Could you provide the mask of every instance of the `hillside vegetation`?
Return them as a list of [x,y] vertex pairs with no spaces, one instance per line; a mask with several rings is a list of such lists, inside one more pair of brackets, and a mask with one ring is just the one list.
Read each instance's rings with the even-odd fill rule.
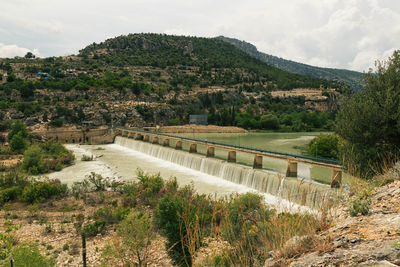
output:
[[378,62],[376,74],[369,73],[366,87],[344,103],[338,115],[337,120],[336,131],[342,139],[340,150],[345,166],[350,173],[365,178],[370,178],[377,173],[382,173],[395,164],[400,158],[400,58],[400,51],[396,50],[393,54],[386,62]]
[[[0,86],[0,117],[3,121],[0,128],[5,131],[10,125],[9,120],[21,119],[29,126],[41,123],[47,123],[51,126],[57,127],[67,124],[82,125],[82,122],[90,122],[93,126],[108,125],[124,125],[140,127],[146,125],[174,125],[187,123],[189,114],[209,114],[209,123],[220,125],[233,125],[251,129],[280,129],[288,131],[323,129],[331,129],[335,111],[343,95],[349,93],[349,88],[345,84],[290,73],[271,66],[252,57],[228,43],[217,39],[149,34],[131,34],[110,39],[98,44],[94,43],[81,50],[77,56],[55,57],[40,59],[28,55],[24,58],[0,59],[0,72],[2,79]],[[286,96],[272,96],[271,91],[289,91],[296,88],[307,88],[315,91],[315,97],[307,97],[302,95]]]

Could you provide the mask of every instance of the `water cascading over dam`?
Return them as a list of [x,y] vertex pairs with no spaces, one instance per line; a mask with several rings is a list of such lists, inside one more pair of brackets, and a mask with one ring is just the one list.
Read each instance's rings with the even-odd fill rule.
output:
[[244,185],[255,190],[285,199],[289,201],[316,209],[323,205],[331,197],[329,186],[309,181],[300,180],[296,178],[286,178],[284,174],[260,169],[254,169],[248,166],[228,162],[214,158],[208,158],[204,156],[158,145],[151,144],[147,142],[140,141],[118,136],[115,139],[115,144],[176,164],[188,168],[222,179],[238,184]]

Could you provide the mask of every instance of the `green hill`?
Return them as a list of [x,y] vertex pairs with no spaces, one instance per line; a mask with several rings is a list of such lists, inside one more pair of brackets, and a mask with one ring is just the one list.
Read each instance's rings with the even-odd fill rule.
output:
[[151,34],[130,34],[109,39],[98,44],[94,43],[84,48],[76,55],[61,57],[0,59],[0,120],[0,131],[8,127],[11,120],[19,119],[31,126],[38,124],[49,124],[56,127],[64,124],[83,125],[90,123],[95,126],[108,125],[124,125],[140,127],[146,125],[173,125],[188,123],[189,114],[208,114],[210,124],[225,125],[234,125],[251,129],[278,129],[292,131],[323,129],[330,129],[335,112],[342,96],[350,91],[349,87],[340,82],[333,81],[295,74],[275,68],[251,56],[227,42],[214,38],[205,38]]
[[363,73],[358,72],[344,69],[325,68],[317,67],[281,58],[260,52],[259,52],[255,46],[249,43],[232,38],[225,37],[223,36],[219,36],[218,39],[222,40],[234,45],[240,49],[253,57],[258,59],[270,65],[289,72],[328,80],[333,81],[338,81],[343,82],[349,85],[353,90],[357,91],[363,88]]
[[87,56],[91,55],[93,60],[99,61],[103,64],[118,66],[148,66],[164,68],[172,66],[192,66],[199,67],[201,71],[209,71],[213,69],[221,69],[226,68],[230,69],[241,70],[253,78],[250,79],[257,81],[261,79],[272,82],[276,85],[278,89],[289,89],[303,87],[319,88],[321,86],[325,87],[330,86],[336,87],[338,86],[328,82],[323,78],[321,79],[302,75],[298,75],[285,71],[279,69],[254,58],[231,45],[216,38],[204,38],[155,34],[131,34],[109,39],[99,44],[93,43],[80,51],[80,56]]

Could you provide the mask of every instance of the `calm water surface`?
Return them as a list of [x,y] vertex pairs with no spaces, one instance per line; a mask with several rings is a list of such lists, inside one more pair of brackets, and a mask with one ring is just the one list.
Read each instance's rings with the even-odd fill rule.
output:
[[[176,135],[193,138],[229,144],[274,151],[296,154],[301,154],[311,140],[322,133],[320,132],[307,132],[285,133],[270,133],[251,132],[247,133],[181,133]],[[310,179],[329,184],[331,179],[331,170],[325,168],[312,166],[305,164],[298,164],[298,175],[303,178]],[[263,168],[280,172],[286,172],[287,162],[283,160],[269,158],[263,157]],[[237,153],[237,162],[242,164],[249,165],[253,165],[253,156],[246,153]],[[227,151],[216,149],[216,157],[223,159],[227,159]],[[206,153],[206,146],[198,146],[198,152],[204,154]],[[189,144],[184,144],[183,150],[189,150]]]
[[282,152],[297,154],[301,154],[302,150],[312,139],[321,134],[318,132],[307,132],[285,133],[268,133],[251,132],[247,133],[186,133],[176,134],[176,135],[223,143],[236,145]]

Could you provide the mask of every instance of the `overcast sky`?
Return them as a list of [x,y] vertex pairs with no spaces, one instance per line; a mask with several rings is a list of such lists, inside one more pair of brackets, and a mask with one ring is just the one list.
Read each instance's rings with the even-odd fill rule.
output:
[[247,41],[257,46],[260,51],[287,59],[324,67],[346,68],[361,71],[368,71],[377,59],[387,59],[395,49],[400,49],[400,0],[228,0],[204,0],[200,1],[182,0],[49,0],[0,0],[0,57],[23,56],[29,50],[42,57],[75,54],[86,45],[123,34],[149,32],[209,37],[222,35]]

